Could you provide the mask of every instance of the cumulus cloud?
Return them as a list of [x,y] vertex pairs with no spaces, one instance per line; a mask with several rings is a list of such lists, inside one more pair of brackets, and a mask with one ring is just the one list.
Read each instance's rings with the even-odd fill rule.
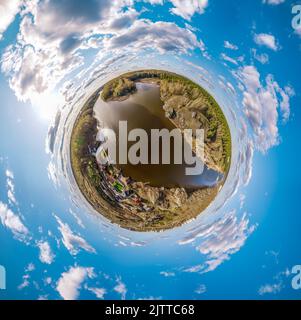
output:
[[[145,48],[158,49],[161,53],[169,51],[183,53],[199,47],[206,54],[204,44],[198,40],[191,30],[178,27],[175,23],[159,22],[153,22],[142,19],[138,20],[139,13],[135,10],[133,5],[134,1],[128,0],[111,1],[107,0],[100,1],[88,0],[84,2],[79,0],[54,0],[50,1],[42,0],[38,2],[28,2],[26,9],[22,10],[20,29],[16,44],[8,46],[4,52],[1,61],[1,70],[9,79],[9,83],[19,100],[24,101],[39,102],[38,98],[43,94],[48,94],[69,74],[80,67],[86,62],[83,51],[90,49],[124,51],[125,47],[132,50]],[[182,1],[172,1],[174,13],[180,14],[189,17],[196,12],[202,13],[207,4],[207,0],[197,1],[190,1],[186,2],[192,6],[185,7]],[[161,4],[160,0],[151,2]]]
[[105,0],[101,1],[89,0],[84,2],[79,0],[47,1],[43,0],[39,2],[27,3],[27,8],[23,11],[21,23],[16,45],[10,46],[3,53],[1,69],[9,78],[10,87],[15,91],[17,98],[23,101],[31,100],[39,94],[50,91],[69,73],[83,64],[83,56],[78,53],[78,49],[87,49],[88,39],[95,34],[109,34],[123,27],[127,28],[135,16],[134,10],[122,11],[122,7],[130,2],[123,0],[113,1]]
[[241,80],[244,87],[243,96],[243,104],[245,108],[244,112],[248,119],[253,129],[255,137],[255,145],[260,151],[265,152],[270,148],[278,144],[279,142],[279,131],[277,126],[279,117],[278,110],[284,121],[288,121],[290,114],[290,97],[292,97],[294,93],[292,88],[288,87],[282,89],[274,79],[272,75],[268,75],[265,80],[265,83],[262,83],[260,74],[254,66],[244,66],[239,73],[239,77]]
[[194,273],[192,272],[206,273],[214,270],[225,261],[229,259],[231,255],[239,251],[251,233],[255,230],[255,226],[250,224],[247,214],[244,214],[240,219],[236,214],[235,210],[227,214],[222,218],[208,225],[203,226],[197,229],[186,238],[179,242],[180,246],[194,241],[200,238],[200,244],[196,246],[196,250],[206,257],[206,261],[201,264],[187,268],[183,271]]
[[119,17],[118,17],[111,22],[110,27],[111,29],[116,31],[121,30],[125,28],[130,27],[134,21],[135,21],[139,14],[135,10],[131,9],[130,9],[125,12],[121,13],[120,13]]
[[51,250],[51,248],[48,242],[46,241],[41,241],[37,243],[37,245],[40,251],[39,258],[41,262],[47,264],[51,264],[53,261],[55,256],[54,255]]
[[171,7],[171,12],[182,17],[187,20],[191,20],[192,16],[197,13],[202,14],[204,13],[208,5],[208,0],[170,0],[174,7],[172,9]]
[[22,101],[37,99],[37,96],[45,92],[52,90],[59,81],[67,74],[82,64],[82,58],[76,54],[68,57],[58,54],[56,50],[51,50],[46,47],[42,50],[38,50],[33,46],[25,46],[18,45],[14,46],[9,46],[5,51],[2,57],[2,62],[1,69],[9,78],[9,82],[11,89],[13,89],[18,99]]
[[13,21],[16,15],[20,9],[20,4],[21,6],[22,1],[18,0],[1,0],[0,5],[0,18],[1,16],[0,23],[0,40],[2,39],[3,35],[7,28]]
[[274,36],[270,34],[260,33],[262,34],[256,34],[254,35],[254,39],[255,43],[261,46],[265,46],[270,49],[274,51],[278,51],[280,48],[276,40],[275,36]]
[[155,23],[148,20],[142,19],[140,20],[136,20],[132,26],[120,34],[108,39],[105,39],[104,44],[107,50],[123,50],[130,48],[139,51],[146,48],[153,49],[157,49],[160,53],[171,52],[186,53],[190,50],[193,50],[198,48],[202,51],[205,51],[204,44],[198,40],[194,33],[187,29],[178,27],[177,25],[173,23],[160,21]]
[[78,298],[80,289],[82,285],[86,278],[91,278],[94,276],[94,272],[93,268],[73,267],[71,267],[68,271],[63,273],[58,281],[56,289],[64,300],[75,300]]
[[14,235],[17,239],[22,240],[22,241],[27,239],[25,238],[29,235],[29,231],[27,228],[23,223],[20,217],[11,210],[9,209],[7,205],[2,202],[0,202],[0,220],[3,226],[9,229]]
[[[94,23],[103,21],[110,13],[111,5],[109,0],[95,1],[88,0],[84,2],[80,0],[54,0],[50,1],[42,1],[37,8],[35,16],[35,23],[41,33],[45,34],[50,38],[54,37],[60,40],[63,36],[64,38],[73,34],[77,34],[79,30],[78,27],[83,27],[86,31],[92,28]],[[54,33],[53,27],[57,26]]]
[[55,217],[59,225],[58,229],[61,233],[62,237],[62,241],[64,245],[72,255],[77,255],[81,249],[91,253],[96,253],[95,249],[87,243],[85,239],[84,239],[80,236],[74,233],[70,228],[68,224],[62,222],[60,218],[56,216]]

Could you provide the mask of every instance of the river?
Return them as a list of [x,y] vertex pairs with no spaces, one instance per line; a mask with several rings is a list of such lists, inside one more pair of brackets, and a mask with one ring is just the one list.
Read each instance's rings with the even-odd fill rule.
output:
[[[165,116],[165,112],[163,108],[163,103],[160,98],[160,88],[157,84],[137,82],[137,92],[124,101],[114,101],[104,102],[100,96],[94,106],[95,116],[99,122],[104,124],[105,127],[113,129],[116,133],[118,133],[119,121],[127,121],[128,131],[138,128],[144,129],[148,134],[149,140],[151,129],[166,129],[170,130],[175,129],[175,125]],[[191,176],[185,174],[187,164],[168,164],[170,165],[160,164],[156,165],[152,164],[143,164],[133,165],[129,164],[117,164],[122,169],[123,175],[130,177],[137,181],[148,183],[152,186],[161,187],[182,187],[188,189],[195,189],[215,186],[217,182],[223,178],[223,175],[209,168],[205,164],[203,173],[199,175]],[[171,159],[173,159],[173,143],[171,143]],[[118,146],[119,138],[117,134],[117,144]],[[128,148],[134,143],[128,143]]]

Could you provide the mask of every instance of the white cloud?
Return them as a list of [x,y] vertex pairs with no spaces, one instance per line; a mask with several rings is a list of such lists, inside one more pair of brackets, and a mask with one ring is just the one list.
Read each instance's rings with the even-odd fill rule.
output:
[[33,46],[24,46],[16,45],[15,47],[9,46],[5,51],[2,57],[2,63],[1,67],[3,72],[10,77],[9,83],[12,90],[13,89],[18,99],[22,101],[31,100],[33,101],[37,99],[40,94],[47,92],[53,89],[58,82],[67,74],[82,64],[82,60],[78,55],[74,54],[73,56],[67,57],[61,55],[55,50],[51,50],[46,47],[42,50],[38,50]]
[[1,0],[0,3],[0,41],[2,37],[2,33],[3,34],[7,28],[13,21],[20,8],[22,1],[18,0]]
[[254,35],[254,39],[255,43],[261,46],[265,46],[272,50],[277,51],[280,49],[280,48],[276,40],[275,36],[268,34],[260,33],[262,34],[256,34]]
[[44,284],[47,285],[51,285],[52,283],[52,278],[50,277],[46,277],[44,280]]
[[113,38],[105,39],[104,44],[106,50],[120,50],[124,52],[125,49],[138,50],[142,50],[147,48],[152,49],[156,49],[161,53],[169,52],[186,53],[190,50],[198,48],[202,51],[205,51],[204,43],[198,40],[194,33],[187,29],[181,28],[173,23],[160,21],[155,23],[148,20],[137,20],[132,26]]
[[143,0],[143,2],[149,3],[153,5],[163,5],[163,0]]
[[239,251],[251,233],[255,230],[255,226],[250,224],[247,214],[244,214],[240,219],[236,214],[235,210],[227,214],[222,218],[208,225],[203,226],[194,231],[192,234],[184,239],[178,244],[187,244],[196,240],[196,239],[200,239],[200,244],[196,246],[196,250],[198,251],[206,257],[206,261],[204,263],[187,268],[183,271],[193,273],[197,272],[200,273],[206,273],[214,270],[225,261],[229,259],[231,255]]
[[279,283],[271,284],[267,284],[260,287],[258,291],[259,295],[272,294],[276,294],[280,292],[282,290],[283,286],[281,282]]
[[21,240],[25,240],[29,233],[28,229],[25,226],[18,215],[11,211],[5,203],[0,202],[0,219],[1,223],[11,231],[17,239]]
[[240,209],[242,209],[243,208],[245,204],[246,196],[245,194],[240,194],[239,198],[240,204]]
[[10,205],[16,205],[18,204],[15,196],[15,190],[14,179],[14,175],[12,171],[8,170],[6,170],[7,186],[7,194],[8,200]]
[[273,5],[277,5],[281,4],[285,2],[285,0],[263,0],[263,3],[266,4]]
[[221,55],[221,59],[223,59],[223,60],[231,63],[235,65],[238,65],[238,62],[232,58],[227,55],[223,53]]
[[161,275],[165,277],[174,277],[175,275],[175,273],[173,272],[169,272],[164,271],[160,272],[160,276]]
[[47,167],[48,176],[49,180],[53,182],[55,186],[59,186],[59,179],[57,173],[57,171],[55,165],[53,161],[50,161]]
[[268,54],[264,53],[260,54],[258,54],[256,49],[252,49],[252,53],[254,58],[262,64],[267,64],[269,62],[269,58]]
[[76,221],[78,225],[84,229],[85,229],[85,227],[82,221],[78,215],[79,214],[75,213],[70,207],[69,211],[72,216],[73,216]]
[[114,288],[114,292],[115,291],[121,295],[122,300],[125,300],[126,295],[127,291],[126,285],[120,280],[122,279],[117,279],[117,284]]
[[[199,47],[205,56],[206,53],[203,42],[197,40],[196,36],[190,30],[178,27],[175,23],[159,22],[153,22],[142,19],[138,20],[138,15],[133,6],[134,1],[121,0],[115,1],[106,0],[100,1],[86,0],[84,5],[81,0],[76,6],[72,0],[61,1],[57,0],[47,1],[43,0],[37,3],[28,2],[26,9],[22,11],[22,19],[19,33],[17,37],[17,43],[6,48],[1,59],[1,69],[9,79],[9,84],[19,100],[24,101],[30,101],[36,104],[41,104],[39,98],[42,94],[49,95],[63,79],[73,71],[77,69],[88,61],[84,57],[83,50],[94,49],[100,49],[102,53],[113,49],[122,52],[126,49],[131,50],[147,48],[156,49],[161,53],[169,51],[184,53]],[[195,11],[201,13],[208,1],[191,1],[192,7],[186,8],[183,14],[191,16]],[[182,1],[173,1],[176,13],[183,6]],[[127,10],[123,10],[125,4],[129,6]]]
[[104,295],[107,293],[106,289],[102,288],[88,288],[88,290],[95,294],[95,296],[99,299],[104,299]]
[[[279,272],[275,275],[273,277],[274,281],[271,283],[263,285],[259,288],[258,293],[260,295],[272,294],[274,295],[281,292],[285,287],[285,283],[289,280],[289,284],[291,287],[291,279],[289,279],[291,275],[291,272],[289,268],[287,268],[284,270]],[[273,251],[275,250],[271,250],[266,252],[266,255],[270,255],[274,258],[274,262],[277,266],[279,263],[279,252]]]
[[247,186],[251,180],[252,176],[253,168],[253,164],[254,146],[252,140],[249,140],[246,145],[244,155],[245,170],[243,178],[243,182],[245,186]]
[[71,267],[68,271],[63,273],[58,281],[57,286],[57,288],[56,288],[60,295],[64,300],[75,300],[77,299],[79,295],[79,291],[83,283],[87,277],[91,278],[94,276],[93,272],[93,268],[73,267]]
[[282,113],[283,121],[286,122],[287,122],[290,117],[290,97],[292,97],[295,95],[295,91],[294,90],[291,86],[287,86],[283,89],[280,88],[278,84],[277,85],[275,84],[277,92],[278,92],[282,99],[280,103],[280,109]]
[[198,251],[203,254],[209,256],[206,262],[206,266],[203,272],[213,271],[218,266],[226,260],[228,260],[232,254],[236,253],[244,244],[249,235],[254,231],[254,226],[249,227],[249,220],[246,214],[239,220],[234,210],[223,220],[214,226],[214,231],[209,235],[202,242],[197,248]]
[[29,282],[30,276],[28,274],[24,274],[26,275],[23,275],[22,279],[23,279],[22,283],[18,286],[18,290],[22,290],[26,288],[30,285],[30,280]]
[[206,286],[204,284],[200,284],[202,285],[199,285],[197,289],[196,288],[195,293],[200,294],[198,295],[204,294],[207,290]]
[[33,263],[29,263],[25,269],[25,272],[31,272],[35,270],[35,265]]
[[80,250],[80,248],[83,249],[88,252],[94,253],[96,252],[94,248],[87,243],[85,239],[84,239],[80,236],[74,233],[73,233],[68,224],[64,223],[56,216],[55,217],[59,225],[59,227],[58,228],[62,235],[62,241],[65,246],[72,255],[77,255]]
[[255,145],[260,151],[265,152],[270,148],[279,144],[278,117],[279,119],[278,109],[280,109],[280,113],[284,121],[288,121],[290,114],[290,97],[294,94],[293,89],[289,87],[281,88],[278,83],[274,80],[272,75],[268,75],[265,80],[265,84],[261,82],[260,74],[254,66],[245,66],[240,71],[238,75],[244,86],[243,99],[244,111],[253,129],[255,138]]
[[226,87],[234,96],[236,93],[234,86],[229,82],[226,83]]
[[46,241],[41,241],[37,243],[37,245],[40,250],[39,258],[41,262],[47,264],[51,264],[53,261],[55,256],[54,255],[51,250],[51,248],[48,242]]
[[174,7],[171,10],[171,12],[182,17],[187,20],[190,20],[194,14],[199,13],[199,14],[203,14],[208,5],[208,0],[170,0]]
[[238,50],[238,47],[237,46],[233,44],[228,41],[224,41],[224,47],[231,50]]
[[10,204],[15,204],[17,203],[12,187],[14,186],[12,185],[11,185],[9,190],[8,191],[7,196],[8,194],[8,199]]
[[14,179],[14,175],[13,172],[7,169],[5,173],[7,178],[9,178],[13,180]]
[[[227,90],[228,91],[234,96],[236,96],[236,91],[233,85],[233,84],[226,80],[224,76],[219,75],[219,79],[218,82],[220,86],[223,90]],[[234,113],[233,112],[233,117],[236,117]]]
[[78,49],[87,49],[88,39],[95,34],[113,34],[121,28],[128,28],[137,15],[133,9],[122,12],[122,7],[130,1],[114,1],[106,0],[100,1],[88,0],[84,2],[78,1],[75,5],[73,0],[61,1],[57,0],[47,1],[27,2],[27,6],[23,13],[16,45],[8,47],[2,56],[2,70],[9,78],[10,87],[14,90],[18,99],[24,101],[31,100],[41,93],[49,92],[69,73],[82,65],[84,58],[78,53]]

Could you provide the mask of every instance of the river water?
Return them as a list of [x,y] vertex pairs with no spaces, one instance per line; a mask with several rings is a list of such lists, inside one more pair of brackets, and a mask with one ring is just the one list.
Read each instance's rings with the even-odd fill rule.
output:
[[[148,145],[150,146],[150,135],[151,129],[166,129],[170,130],[175,129],[174,125],[165,115],[163,108],[163,103],[160,98],[160,89],[158,85],[149,83],[137,83],[137,92],[124,101],[114,101],[104,102],[100,96],[94,107],[95,118],[107,128],[113,129],[116,133],[117,139],[117,147],[119,142],[118,130],[119,126],[119,121],[127,121],[128,132],[133,129],[142,128],[148,133],[149,141]],[[189,189],[194,189],[213,186],[222,179],[223,175],[205,166],[202,174],[193,176],[186,175],[187,164],[175,164],[171,161],[170,165],[160,164],[156,165],[152,164],[143,164],[133,165],[129,163],[125,165],[123,164],[118,164],[124,175],[132,178],[137,181],[148,183],[153,186],[159,187],[181,187]],[[173,154],[174,152],[173,143],[171,143],[171,160],[173,160]],[[130,148],[133,143],[128,143],[128,149]],[[117,151],[117,160],[118,158],[118,149]],[[149,148],[149,154],[151,153]]]

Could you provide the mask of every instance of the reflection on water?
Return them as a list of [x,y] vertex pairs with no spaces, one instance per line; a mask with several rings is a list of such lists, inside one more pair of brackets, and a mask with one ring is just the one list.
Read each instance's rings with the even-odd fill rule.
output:
[[[116,101],[104,102],[100,97],[97,101],[94,108],[96,118],[106,127],[112,129],[118,133],[119,121],[127,121],[128,132],[133,129],[140,128],[144,129],[148,134],[150,140],[150,135],[151,129],[166,129],[170,130],[175,129],[174,125],[165,115],[163,108],[163,103],[160,98],[160,90],[158,85],[147,83],[137,83],[137,92],[124,101]],[[133,165],[129,163],[125,165],[119,165],[125,176],[129,176],[137,181],[146,182],[153,186],[172,187],[197,188],[208,186],[213,186],[222,178],[221,174],[213,170],[209,169],[205,166],[202,175],[191,176],[185,175],[186,164],[179,165],[175,164],[164,165],[162,164]],[[171,160],[173,160],[173,143],[171,143]],[[133,143],[128,142],[128,150]],[[117,134],[117,146],[119,143]]]

